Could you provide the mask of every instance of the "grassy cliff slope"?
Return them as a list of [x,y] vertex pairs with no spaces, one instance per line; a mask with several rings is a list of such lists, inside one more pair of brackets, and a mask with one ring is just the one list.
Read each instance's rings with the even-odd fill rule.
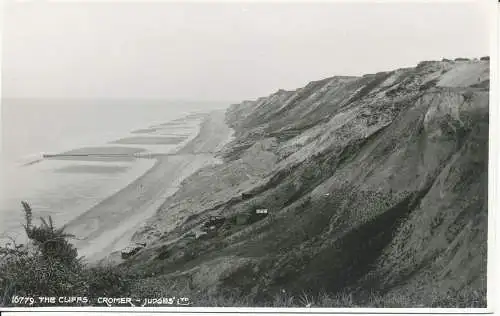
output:
[[[352,293],[361,301],[374,293],[388,301],[400,295],[412,300],[399,303],[404,307],[419,306],[483,306],[486,292],[488,114],[489,88],[489,61],[424,61],[415,67],[356,77],[333,77],[314,82],[294,91],[280,90],[266,97],[233,105],[226,113],[226,121],[235,130],[234,138],[222,151],[223,164],[204,168],[186,180],[179,191],[170,197],[144,229],[136,233],[135,240],[148,240],[147,247],[123,264],[141,270],[153,280],[188,280],[191,286],[212,293],[231,293],[259,304],[270,300],[285,289],[289,293]],[[183,238],[184,234],[198,230],[207,215],[222,215],[228,219],[214,236],[194,240]],[[270,213],[266,218],[238,224],[235,219],[239,214],[265,207]]]

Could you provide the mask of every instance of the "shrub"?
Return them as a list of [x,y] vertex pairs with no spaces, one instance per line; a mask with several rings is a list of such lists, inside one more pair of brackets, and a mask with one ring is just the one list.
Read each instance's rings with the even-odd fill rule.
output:
[[87,282],[87,292],[90,297],[96,297],[103,296],[112,297],[129,296],[131,293],[131,287],[135,280],[138,276],[129,271],[128,269],[115,267],[110,265],[103,265],[86,269],[85,274],[85,278]]
[[467,102],[471,102],[473,98],[474,93],[471,91],[465,91],[463,94],[464,101]]
[[[13,305],[9,300],[13,295],[26,296],[85,296],[93,299],[98,296],[139,298],[165,296],[173,294],[188,297],[194,306],[252,306],[252,296],[241,295],[236,292],[222,293],[214,293],[194,287],[188,274],[182,277],[186,280],[161,275],[163,266],[159,265],[132,267],[99,265],[95,267],[87,267],[77,256],[77,251],[67,240],[71,235],[64,233],[63,229],[56,229],[51,219],[42,220],[42,226],[36,227],[32,225],[32,211],[28,204],[23,202],[26,221],[25,230],[33,244],[21,247],[15,245],[0,247],[0,280],[0,306]],[[294,297],[283,290],[274,297],[262,302],[264,306],[287,307],[352,307],[356,306],[387,307],[406,307],[417,306],[440,307],[486,307],[486,290],[476,291],[466,290],[436,297],[419,299],[406,295],[380,295],[376,294],[354,297],[349,293],[326,293],[315,296],[304,293],[300,296]],[[184,256],[196,256],[209,244],[201,244],[192,249],[185,249]],[[46,247],[48,240],[55,240],[53,248]]]
[[17,247],[11,248],[5,246],[1,248],[4,254],[8,254],[0,264],[0,290],[3,294],[1,305],[8,305],[11,295],[31,295],[55,296],[80,295],[86,290],[86,283],[83,277],[84,264],[77,256],[77,249],[66,240],[73,235],[64,232],[64,228],[56,229],[51,218],[42,219],[42,226],[33,226],[32,221],[32,210],[28,203],[22,201],[26,222],[24,227],[31,244],[21,248]]
[[57,229],[54,227],[52,218],[49,215],[48,221],[43,218],[41,218],[42,225],[38,227],[32,225],[32,210],[28,203],[23,201],[22,203],[25,213],[26,223],[24,227],[29,239],[32,240],[34,245],[38,247],[42,255],[47,260],[52,259],[56,259],[70,264],[73,261],[77,259],[77,251],[75,247],[66,240],[75,236],[64,232],[64,227]]
[[427,66],[431,65],[436,62],[434,61],[422,61],[417,64],[416,69],[421,69]]
[[420,86],[419,91],[424,91],[429,89],[435,87],[437,83],[440,80],[437,78],[435,79],[429,80],[429,81],[425,83]]

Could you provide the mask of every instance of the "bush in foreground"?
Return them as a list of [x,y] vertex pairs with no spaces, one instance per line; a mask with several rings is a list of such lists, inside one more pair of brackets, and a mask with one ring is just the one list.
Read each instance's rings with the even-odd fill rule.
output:
[[32,224],[32,210],[28,203],[22,201],[26,222],[24,228],[30,242],[26,245],[18,246],[13,243],[9,246],[0,247],[3,256],[0,260],[0,290],[2,294],[1,305],[9,305],[12,295],[27,296],[66,296],[71,295],[80,296],[85,290],[87,286],[86,281],[83,277],[85,268],[82,260],[78,257],[76,248],[67,240],[73,236],[64,232],[64,228],[56,229],[50,216],[47,220],[42,218],[40,227]]
[[268,302],[255,302],[251,297],[240,297],[233,293],[214,293],[194,287],[189,277],[182,280],[170,280],[167,276],[147,274],[121,266],[101,265],[89,268],[78,255],[76,248],[67,240],[75,236],[64,233],[64,228],[56,229],[51,218],[41,220],[41,226],[33,226],[31,208],[26,202],[22,202],[26,221],[25,230],[30,242],[27,246],[17,246],[14,241],[8,246],[0,247],[0,306],[14,306],[10,299],[13,295],[37,297],[38,296],[65,296],[88,297],[94,305],[96,297],[130,297],[136,299],[168,297],[172,296],[189,298],[192,306],[207,307],[241,307],[252,306],[275,307],[376,307],[446,307],[450,308],[479,307],[486,307],[486,293],[481,292],[465,293],[449,293],[444,297],[433,297],[425,302],[421,302],[412,297],[400,295],[382,295],[374,293],[354,296],[350,293],[325,293],[315,296],[304,293],[295,296],[283,290]]

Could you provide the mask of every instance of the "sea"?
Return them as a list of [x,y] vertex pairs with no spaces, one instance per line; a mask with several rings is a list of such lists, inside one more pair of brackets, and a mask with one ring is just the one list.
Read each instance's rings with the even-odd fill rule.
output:
[[33,99],[3,99],[1,105],[0,199],[0,244],[4,244],[13,238],[18,244],[26,241],[23,225],[25,221],[21,201],[27,201],[32,209],[35,222],[41,217],[51,216],[56,226],[62,226],[108,197],[117,192],[142,175],[154,165],[155,161],[147,158],[139,158],[122,161],[84,161],[41,159],[43,153],[57,154],[76,149],[89,147],[116,146],[139,148],[146,153],[171,153],[181,148],[198,133],[201,119],[187,121],[183,124],[172,124],[170,130],[163,129],[162,136],[185,136],[186,140],[178,144],[109,144],[116,140],[139,135],[131,132],[156,126],[197,113],[203,113],[228,107],[228,102],[165,101],[161,100],[89,100]]

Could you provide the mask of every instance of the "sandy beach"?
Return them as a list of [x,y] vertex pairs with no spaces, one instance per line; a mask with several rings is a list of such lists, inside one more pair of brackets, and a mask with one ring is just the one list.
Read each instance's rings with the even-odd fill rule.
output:
[[199,169],[205,166],[218,163],[219,159],[210,153],[219,149],[230,139],[232,131],[224,122],[224,111],[214,111],[208,115],[202,124],[197,136],[174,155],[163,156],[155,155],[156,163],[150,170],[117,193],[107,198],[97,205],[68,223],[65,229],[79,238],[73,242],[79,250],[79,254],[83,256],[90,262],[95,262],[104,258],[128,245],[134,232],[149,218],[154,215],[156,211],[169,195],[174,194],[181,182]]
[[187,137],[154,137],[149,136],[145,137],[132,137],[124,138],[117,140],[111,143],[118,144],[171,144],[173,145],[181,143]]

